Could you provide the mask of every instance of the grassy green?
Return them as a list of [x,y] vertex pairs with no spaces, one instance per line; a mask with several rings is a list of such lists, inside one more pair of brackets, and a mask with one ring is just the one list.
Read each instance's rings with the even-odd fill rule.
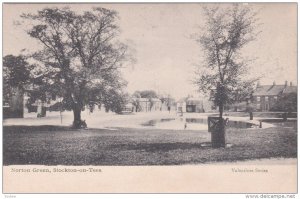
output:
[[278,157],[293,158],[297,158],[297,130],[294,128],[281,126],[265,129],[227,129],[226,136],[227,143],[233,144],[232,147],[216,149],[201,146],[201,143],[210,142],[210,134],[205,131],[178,130],[140,129],[118,128],[116,130],[98,129],[75,130],[66,127],[44,126],[4,126],[3,133],[3,161],[4,165],[34,164],[43,165],[167,165],[196,164],[219,161],[225,162],[254,159]]

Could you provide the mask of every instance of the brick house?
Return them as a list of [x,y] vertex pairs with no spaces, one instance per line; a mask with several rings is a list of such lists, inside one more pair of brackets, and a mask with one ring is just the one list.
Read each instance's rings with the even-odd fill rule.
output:
[[289,86],[287,80],[284,85],[278,85],[274,82],[273,81],[273,85],[259,85],[258,83],[256,90],[253,92],[252,97],[252,102],[254,105],[256,110],[259,111],[269,111],[271,108],[276,102],[281,95],[291,93],[297,93],[297,86],[293,86],[291,81]]

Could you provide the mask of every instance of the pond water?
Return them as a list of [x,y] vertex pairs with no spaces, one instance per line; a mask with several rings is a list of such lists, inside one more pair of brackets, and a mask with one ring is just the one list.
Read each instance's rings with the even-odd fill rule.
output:
[[[207,118],[164,118],[166,119],[152,120],[142,124],[142,126],[151,126],[156,128],[165,129],[179,129],[198,130],[208,130]],[[247,122],[239,121],[230,121],[230,119],[227,125],[228,127],[237,128],[252,128],[253,124]]]

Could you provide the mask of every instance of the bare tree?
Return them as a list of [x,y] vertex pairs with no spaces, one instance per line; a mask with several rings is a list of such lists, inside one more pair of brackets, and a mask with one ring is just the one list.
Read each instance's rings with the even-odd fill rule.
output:
[[211,98],[219,108],[219,128],[219,134],[221,142],[219,146],[225,146],[225,130],[223,116],[224,106],[235,101],[237,91],[244,91],[246,87],[251,87],[255,81],[255,79],[246,79],[247,73],[247,67],[249,62],[241,57],[241,51],[244,46],[255,39],[258,33],[257,31],[257,21],[256,14],[248,5],[236,4],[232,5],[228,4],[224,4],[221,6],[212,6],[203,8],[206,24],[205,22],[205,27],[202,28],[203,32],[197,40],[203,50],[205,61],[201,66],[201,70],[197,72],[198,77],[196,78],[195,82],[201,92],[207,93],[211,93]]
[[[23,14],[22,17],[30,22],[28,34],[39,41],[42,45],[43,49],[32,56],[43,66],[40,72],[49,87],[55,87],[56,92],[63,97],[65,106],[73,110],[74,116],[73,126],[78,129],[81,124],[81,111],[83,107],[91,101],[103,100],[105,96],[107,90],[120,90],[126,83],[122,80],[118,70],[122,65],[126,58],[125,54],[128,47],[116,40],[119,29],[116,23],[118,16],[116,11],[106,9],[97,7],[90,11],[86,11],[82,14],[78,14],[72,11],[68,8],[48,8],[41,10],[36,14]],[[122,92],[114,92],[115,95]]]

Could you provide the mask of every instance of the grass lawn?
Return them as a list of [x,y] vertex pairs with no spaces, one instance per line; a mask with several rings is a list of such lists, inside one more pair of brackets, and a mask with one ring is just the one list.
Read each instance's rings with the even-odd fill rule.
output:
[[4,165],[32,164],[47,165],[166,165],[195,164],[218,161],[232,161],[276,157],[297,158],[297,132],[295,128],[285,127],[277,127],[265,129],[227,129],[226,136],[227,142],[234,145],[228,148],[214,149],[207,147],[201,147],[201,143],[210,142],[210,134],[205,131],[178,130],[140,129],[118,128],[114,130],[98,129],[76,130],[65,127],[47,126],[4,126],[3,133],[3,161]]

